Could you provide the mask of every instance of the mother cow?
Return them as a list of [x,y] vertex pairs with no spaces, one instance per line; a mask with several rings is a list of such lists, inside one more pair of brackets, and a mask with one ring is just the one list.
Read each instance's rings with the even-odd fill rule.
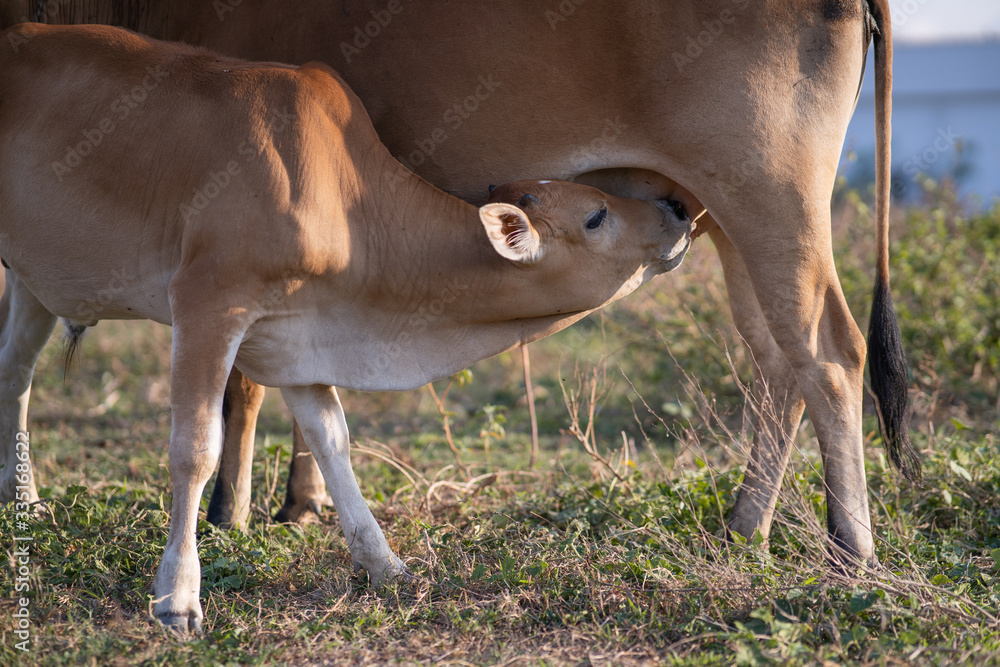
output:
[[[582,180],[624,197],[682,199],[693,215],[707,209],[699,227],[707,229],[722,258],[734,321],[756,360],[754,391],[766,415],[757,426],[746,478],[728,526],[741,535],[768,534],[792,439],[806,406],[816,430],[824,463],[829,531],[838,554],[875,562],[864,471],[862,423],[864,340],[847,308],[832,260],[829,204],[844,136],[857,97],[869,43],[874,35],[876,50],[877,219],[878,263],[869,337],[871,379],[890,456],[909,478],[919,477],[919,464],[909,444],[906,428],[906,370],[888,286],[888,211],[891,63],[891,38],[887,0],[644,0],[618,4],[566,0],[475,3],[420,3],[409,0],[279,1],[49,2],[4,3],[3,24],[26,19],[48,22],[106,22],[248,58],[299,63],[319,59],[337,68],[365,103],[384,142],[400,160],[434,184],[473,203],[482,203],[488,183],[538,177]],[[247,410],[237,417],[252,426],[255,388],[235,377]],[[246,469],[228,483],[238,489],[235,508],[247,502]]]

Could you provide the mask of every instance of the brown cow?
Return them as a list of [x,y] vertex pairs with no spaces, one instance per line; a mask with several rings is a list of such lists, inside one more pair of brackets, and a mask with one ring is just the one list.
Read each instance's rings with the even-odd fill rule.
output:
[[[680,264],[690,244],[690,224],[676,203],[620,199],[581,184],[530,180],[498,187],[480,209],[437,190],[401,166],[380,143],[362,104],[332,70],[316,63],[298,67],[244,62],[185,45],[160,42],[120,29],[94,26],[58,27],[24,24],[0,34],[0,254],[8,266],[0,358],[0,429],[24,432],[32,368],[59,316],[85,326],[101,319],[146,318],[172,326],[170,466],[173,490],[170,533],[154,585],[156,618],[181,632],[201,627],[200,576],[195,531],[199,501],[220,452],[223,392],[233,365],[253,381],[280,388],[329,486],[354,562],[376,582],[405,572],[368,508],[351,470],[347,427],[334,385],[367,391],[416,388],[484,358],[553,333]],[[132,109],[124,98],[143,90],[142,109]],[[67,145],[80,160],[66,160]]]
[[[95,2],[47,3],[38,18],[48,21],[100,20],[124,22],[152,34],[209,46],[236,55],[296,62],[318,59],[336,65],[368,107],[380,136],[393,153],[432,183],[469,201],[481,202],[487,183],[526,177],[552,176],[596,184],[615,194],[649,198],[675,196],[704,221],[723,261],[735,324],[754,354],[756,399],[778,414],[758,424],[745,481],[729,524],[741,535],[768,534],[792,439],[807,406],[824,458],[829,534],[846,552],[870,562],[875,560],[864,474],[862,415],[864,341],[844,301],[832,258],[829,203],[845,132],[857,96],[869,42],[876,40],[878,269],[869,335],[871,379],[891,460],[916,479],[920,468],[907,437],[905,365],[889,291],[888,233],[891,37],[887,0],[642,0],[626,3],[539,3],[522,0],[476,3],[410,3],[406,0],[299,1],[293,9],[279,0],[210,3],[184,0],[126,3],[128,14],[115,14],[121,3]],[[33,16],[38,4],[28,2],[3,5],[5,19]],[[248,471],[235,450],[230,470]]]

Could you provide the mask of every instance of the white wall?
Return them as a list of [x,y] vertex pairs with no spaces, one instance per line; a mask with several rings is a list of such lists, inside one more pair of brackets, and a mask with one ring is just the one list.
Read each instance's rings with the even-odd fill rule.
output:
[[[893,158],[894,193],[913,195],[918,188],[915,177],[919,171],[939,176],[943,173],[953,173],[958,177],[959,193],[988,205],[996,197],[1000,197],[1000,40],[978,42],[894,45],[893,138],[892,144]],[[859,185],[874,178],[874,55],[870,50],[861,96],[848,131],[845,145],[844,170],[852,184]],[[852,162],[847,158],[852,152],[857,159]]]

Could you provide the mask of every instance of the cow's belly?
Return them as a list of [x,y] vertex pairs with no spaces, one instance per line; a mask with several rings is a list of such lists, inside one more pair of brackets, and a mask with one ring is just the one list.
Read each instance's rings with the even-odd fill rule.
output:
[[[307,1],[300,12],[290,13],[274,2],[236,12],[222,24],[204,5],[191,11],[205,15],[179,19],[169,36],[241,57],[299,63],[317,59],[337,69],[363,101],[384,143],[398,160],[439,188],[477,205],[486,201],[488,185],[524,179],[551,178],[570,180],[583,173],[601,169],[628,167],[680,172],[675,159],[700,143],[696,132],[673,129],[705,114],[701,101],[694,98],[690,77],[676,75],[671,58],[674,47],[702,29],[697,18],[652,4],[650,8],[592,5],[563,24],[534,3],[465,6],[435,5],[394,15],[386,37],[359,51],[356,28],[371,19],[371,13],[384,8],[376,2],[361,2],[348,13],[340,5]],[[609,32],[609,22],[620,28],[632,21],[646,27],[614,38]],[[705,8],[706,15],[716,15],[734,0],[718,0],[719,9]],[[609,38],[615,48],[580,48]]]
[[[789,9],[785,3],[749,3],[742,0],[715,0],[587,4],[564,13],[529,2],[486,3],[431,3],[417,11],[403,10],[384,26],[365,27],[386,6],[376,0],[349,4],[304,0],[300,12],[287,12],[278,0],[241,8],[220,22],[209,4],[195,3],[188,17],[179,12],[168,36],[243,57],[299,63],[317,59],[337,69],[363,101],[383,142],[402,163],[441,189],[473,203],[485,202],[488,185],[529,178],[572,178],[599,170],[630,168],[656,173],[707,203],[743,186],[751,169],[766,161],[777,142],[754,139],[763,132],[801,142],[822,135],[842,139],[850,111],[840,102],[854,95],[860,77],[861,21],[835,21],[825,16],[822,1]],[[649,190],[609,189],[613,194],[631,197]],[[711,48],[694,44],[695,37],[709,39]],[[364,35],[364,29],[379,29],[377,39]],[[722,27],[719,33],[704,33],[707,25]],[[671,196],[667,188],[651,196]]]

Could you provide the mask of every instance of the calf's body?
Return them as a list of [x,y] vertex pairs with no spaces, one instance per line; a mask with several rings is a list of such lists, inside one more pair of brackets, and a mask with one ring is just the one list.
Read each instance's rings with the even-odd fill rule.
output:
[[415,388],[498,352],[552,333],[679,264],[690,242],[690,224],[668,203],[619,199],[579,184],[537,181],[501,185],[481,209],[444,194],[404,169],[382,146],[362,105],[336,74],[322,65],[291,66],[245,62],[111,28],[23,25],[0,35],[0,254],[8,265],[0,373],[15,380],[0,389],[0,428],[24,431],[31,370],[58,317],[85,324],[108,318],[147,318],[173,326],[170,465],[174,493],[170,533],[154,586],[156,617],[183,631],[202,625],[195,528],[200,497],[219,455],[223,393],[233,365],[255,382],[280,388],[331,491],[354,562],[376,582],[404,571],[362,498],[350,466],[347,428],[334,386],[371,390]]

